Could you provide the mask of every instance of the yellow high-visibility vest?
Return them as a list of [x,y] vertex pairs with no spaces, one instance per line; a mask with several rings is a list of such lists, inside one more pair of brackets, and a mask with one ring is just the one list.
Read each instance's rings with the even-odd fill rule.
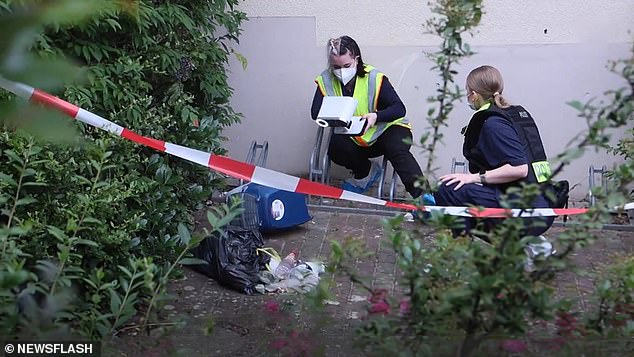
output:
[[[373,66],[365,65],[365,70],[367,74],[363,77],[356,76],[356,81],[353,96],[358,102],[354,115],[359,116],[376,111],[376,107],[384,74],[375,69]],[[377,122],[372,128],[368,129],[364,135],[351,137],[354,142],[361,146],[371,146],[386,129],[393,125],[399,125],[412,129],[406,117],[402,117],[390,122]],[[332,73],[329,69],[325,69],[315,80],[323,96],[342,96],[342,84]]]

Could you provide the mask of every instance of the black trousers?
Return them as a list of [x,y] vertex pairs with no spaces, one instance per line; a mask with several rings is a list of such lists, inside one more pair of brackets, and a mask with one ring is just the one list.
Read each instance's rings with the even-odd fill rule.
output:
[[356,144],[350,137],[343,135],[332,135],[328,152],[331,160],[337,164],[345,167],[352,171],[356,179],[368,176],[371,165],[369,158],[385,156],[392,165],[399,176],[405,187],[412,197],[417,198],[422,194],[422,189],[413,186],[415,182],[422,175],[422,171],[416,160],[410,152],[411,145],[405,143],[403,140],[407,138],[411,140],[412,136],[411,130],[399,125],[393,125],[380,135],[376,142],[368,147],[363,147]]

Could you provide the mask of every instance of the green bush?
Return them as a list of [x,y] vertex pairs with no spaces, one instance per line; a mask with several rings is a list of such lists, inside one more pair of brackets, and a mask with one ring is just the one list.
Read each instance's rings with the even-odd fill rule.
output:
[[602,335],[611,337],[623,335],[628,336],[634,335],[634,257],[630,256],[622,256],[615,260],[616,262],[605,267],[596,285],[596,310],[587,320],[586,324],[587,328]]
[[[95,338],[117,332],[136,312],[145,298],[145,326],[155,315],[149,313],[159,299],[176,262],[185,262],[187,248],[196,243],[185,227],[193,224],[192,212],[201,208],[213,189],[223,185],[221,178],[203,167],[159,153],[88,126],[29,106],[0,91],[0,109],[3,113],[0,135],[0,315],[0,336],[27,335],[65,331]],[[231,44],[237,42],[244,14],[232,8],[238,1],[140,1],[136,2],[67,0],[55,2],[1,0],[0,7],[0,76],[51,91],[64,99],[141,134],[203,151],[223,153],[221,130],[241,118],[229,106],[230,95],[225,66],[232,53]]]

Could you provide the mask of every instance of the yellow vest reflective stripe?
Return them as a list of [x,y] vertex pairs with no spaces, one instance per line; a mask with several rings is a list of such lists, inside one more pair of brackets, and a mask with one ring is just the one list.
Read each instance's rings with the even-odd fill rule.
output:
[[[353,96],[358,102],[354,115],[359,116],[376,111],[376,107],[379,94],[384,75],[373,67],[365,64],[366,76],[362,77],[357,76]],[[407,119],[403,117],[387,123],[382,122],[377,123],[362,136],[351,137],[352,140],[359,145],[364,146],[372,145],[383,132],[392,125],[400,125],[411,128]],[[341,83],[332,73],[328,68],[317,77],[315,81],[324,96],[343,96]]]

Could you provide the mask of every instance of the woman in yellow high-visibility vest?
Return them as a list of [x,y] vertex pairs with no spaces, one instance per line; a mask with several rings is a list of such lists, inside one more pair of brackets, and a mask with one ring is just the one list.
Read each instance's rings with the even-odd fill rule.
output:
[[410,151],[411,145],[405,143],[403,139],[412,139],[411,127],[405,116],[407,110],[386,76],[373,67],[364,63],[357,43],[347,35],[334,39],[330,39],[327,43],[328,68],[321,73],[315,80],[317,87],[313,100],[311,113],[313,120],[317,118],[324,96],[351,96],[359,101],[354,116],[361,116],[367,120],[366,131],[360,136],[353,137],[342,135],[332,135],[328,152],[332,161],[351,170],[354,177],[346,180],[343,189],[363,194],[382,174],[381,166],[368,159],[384,155],[391,163],[409,193],[415,198],[421,196],[422,190],[414,185],[415,181],[423,175],[420,167]]

